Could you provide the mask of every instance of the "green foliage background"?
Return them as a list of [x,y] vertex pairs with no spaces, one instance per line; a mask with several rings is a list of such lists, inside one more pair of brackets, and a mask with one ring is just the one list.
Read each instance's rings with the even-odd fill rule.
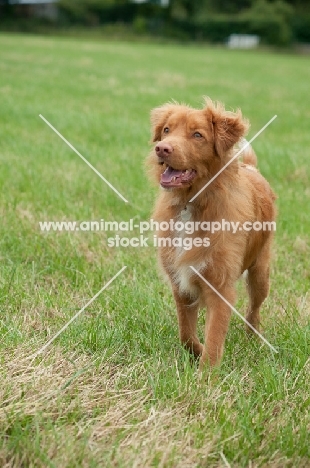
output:
[[114,32],[124,31],[139,36],[161,37],[186,41],[206,41],[216,43],[226,41],[230,34],[256,34],[260,36],[262,43],[278,46],[288,46],[295,42],[310,42],[310,3],[305,0],[188,0],[171,0],[167,6],[163,6],[159,0],[151,0],[140,4],[130,0],[66,0],[59,0],[58,4],[59,12],[58,17],[52,20],[28,16],[31,9],[17,5],[0,5],[0,29],[7,30],[37,31],[44,32],[43,26],[47,29],[51,27],[63,30],[74,27],[98,28],[109,25],[114,27]]

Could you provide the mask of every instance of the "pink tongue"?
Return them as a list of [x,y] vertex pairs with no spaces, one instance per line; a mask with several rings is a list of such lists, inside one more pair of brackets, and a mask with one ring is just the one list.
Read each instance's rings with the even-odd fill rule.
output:
[[169,166],[168,166],[164,173],[161,176],[161,181],[167,183],[171,182],[172,178],[175,177],[179,177],[181,176],[183,171],[174,169]]

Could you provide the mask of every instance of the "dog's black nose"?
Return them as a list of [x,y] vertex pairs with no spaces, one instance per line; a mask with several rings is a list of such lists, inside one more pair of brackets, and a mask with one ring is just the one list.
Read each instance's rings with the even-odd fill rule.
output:
[[162,141],[158,143],[155,148],[155,151],[158,157],[163,158],[168,157],[173,151],[173,147],[169,144]]

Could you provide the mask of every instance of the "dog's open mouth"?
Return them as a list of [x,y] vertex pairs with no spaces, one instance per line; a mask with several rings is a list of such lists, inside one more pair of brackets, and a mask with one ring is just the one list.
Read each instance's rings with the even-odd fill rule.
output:
[[192,169],[188,170],[177,170],[171,167],[172,166],[168,166],[165,170],[161,175],[160,185],[164,188],[180,187],[184,185],[188,185],[196,176],[196,171]]

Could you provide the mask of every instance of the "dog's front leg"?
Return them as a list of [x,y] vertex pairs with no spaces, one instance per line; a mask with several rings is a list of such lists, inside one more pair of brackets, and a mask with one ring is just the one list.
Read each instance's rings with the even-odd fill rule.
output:
[[198,301],[194,302],[192,300],[189,296],[179,293],[177,286],[173,286],[173,293],[177,308],[179,329],[179,334],[181,342],[185,348],[189,350],[195,357],[199,357],[202,353],[203,349],[203,345],[200,342],[197,336],[197,326],[198,312],[199,308]]
[[[209,288],[205,293],[205,302],[207,309],[207,313],[205,329],[205,343],[200,361],[200,370],[202,370],[207,363],[212,366],[214,366],[220,363],[223,353],[225,340],[229,325],[231,314],[231,308],[225,303],[221,297],[211,290]],[[236,295],[233,287],[223,287],[218,292],[232,305],[234,304]]]

